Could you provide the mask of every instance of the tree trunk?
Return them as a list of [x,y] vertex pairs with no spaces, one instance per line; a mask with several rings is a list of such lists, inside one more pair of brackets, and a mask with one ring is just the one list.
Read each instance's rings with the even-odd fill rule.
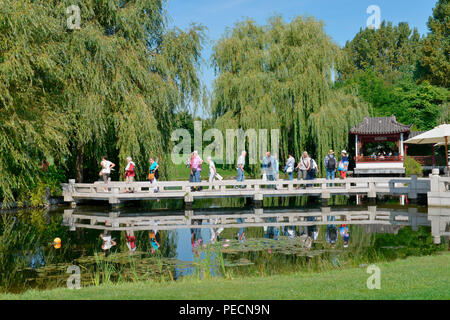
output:
[[76,180],[78,183],[82,183],[83,181],[83,170],[84,150],[84,146],[82,143],[78,143],[77,149],[76,152]]

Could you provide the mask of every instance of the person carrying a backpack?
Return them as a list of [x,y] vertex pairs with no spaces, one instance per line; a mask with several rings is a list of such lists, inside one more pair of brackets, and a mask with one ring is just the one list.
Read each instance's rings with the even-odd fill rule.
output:
[[326,240],[331,246],[331,248],[335,248],[336,243],[338,239],[338,230],[336,226],[332,224],[328,224],[327,227],[325,235]]
[[335,178],[336,166],[337,162],[335,157],[334,155],[334,151],[332,150],[330,150],[328,154],[328,155],[325,156],[324,161],[324,166],[326,170],[326,179],[329,180],[334,180]]

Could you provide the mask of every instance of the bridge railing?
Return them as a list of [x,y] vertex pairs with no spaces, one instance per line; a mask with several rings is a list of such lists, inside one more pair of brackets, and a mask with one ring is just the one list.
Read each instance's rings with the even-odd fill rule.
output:
[[[188,228],[230,228],[253,227],[307,226],[331,224],[365,224],[408,225],[416,224],[425,225],[430,225],[426,215],[406,212],[393,212],[389,210],[378,210],[373,206],[367,210],[349,211],[334,211],[316,210],[305,212],[264,212],[260,209],[255,209],[255,213],[236,214],[238,213],[216,215],[212,214],[194,214],[190,216],[189,212],[173,216],[119,216],[113,212],[108,215],[90,215],[73,213],[73,210],[65,210],[63,224],[75,228],[81,228],[118,231],[123,230],[170,230]],[[237,222],[237,218],[243,219],[241,223]],[[202,221],[197,224],[193,224],[194,221]]]
[[121,194],[128,190],[133,190],[133,193],[146,193],[153,192],[156,187],[158,188],[160,193],[181,194],[190,193],[193,187],[202,187],[204,191],[211,192],[229,192],[233,191],[246,192],[261,193],[273,192],[275,187],[280,191],[293,191],[298,188],[307,189],[304,193],[334,191],[338,190],[352,192],[360,191],[365,192],[383,192],[395,194],[404,194],[410,192],[422,193],[430,190],[430,180],[427,178],[419,178],[415,177],[409,178],[385,177],[377,178],[353,178],[329,180],[322,178],[311,180],[279,180],[273,181],[258,179],[250,179],[240,182],[233,180],[224,180],[211,182],[207,181],[198,182],[180,181],[158,181],[154,183],[147,181],[128,183],[120,181],[85,183],[76,183],[71,179],[68,184],[63,184],[63,189],[65,194],[75,195],[90,194],[103,194],[108,193]]

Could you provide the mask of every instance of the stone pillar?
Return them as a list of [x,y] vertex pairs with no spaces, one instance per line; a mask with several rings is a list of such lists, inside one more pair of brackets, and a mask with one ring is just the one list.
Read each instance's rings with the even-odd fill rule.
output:
[[433,242],[436,244],[440,244],[441,243],[440,228],[440,217],[438,216],[432,216],[428,218],[431,222],[431,230],[433,238]]
[[376,220],[376,216],[377,206],[370,206],[369,204],[368,209],[368,213],[369,219],[370,221],[374,221]]
[[411,225],[412,231],[418,231],[419,224],[418,223],[418,212],[417,208],[408,208],[408,216],[409,222]]
[[263,199],[263,194],[261,193],[255,193],[254,196],[254,200],[257,201],[262,201]]
[[404,142],[403,144],[404,135],[402,132],[400,135],[400,154],[402,158],[403,158],[405,154],[404,151]]
[[410,200],[413,199],[417,199],[417,175],[412,175],[411,178],[410,182],[408,184],[408,197]]
[[254,195],[253,202],[254,208],[262,208],[263,206],[263,194],[261,193],[255,193]]
[[76,205],[75,201],[73,197],[73,193],[75,192],[75,179],[69,179],[69,183],[67,184],[63,183],[62,185],[64,201],[66,202],[70,202],[74,207]]
[[376,199],[376,189],[375,182],[369,182],[368,185],[368,198],[371,199]]
[[433,192],[439,192],[439,169],[432,169],[432,173],[429,175],[430,181],[430,191]]
[[185,207],[188,211],[189,210],[192,208],[192,204],[194,200],[193,194],[189,191],[189,192],[185,194],[184,201]]

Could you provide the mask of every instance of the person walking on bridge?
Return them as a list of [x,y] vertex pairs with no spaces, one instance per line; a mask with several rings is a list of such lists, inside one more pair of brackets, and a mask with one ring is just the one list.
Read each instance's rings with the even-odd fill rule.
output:
[[[306,151],[304,151],[296,168],[298,169],[298,180],[305,180],[307,179],[308,171],[310,170],[311,166],[311,159]],[[305,188],[306,188],[306,186],[302,187]],[[297,189],[299,188],[297,185]]]
[[274,160],[273,163],[273,168],[275,182],[279,180],[279,166],[278,155],[276,154],[273,155]]
[[[209,178],[208,180],[210,183],[211,184],[210,189],[213,189],[212,183],[215,181],[215,176],[216,178],[217,173],[214,162],[213,161],[210,155],[209,157],[208,155],[207,160],[207,161],[209,165]],[[218,186],[213,187],[216,189],[217,188],[218,190]]]
[[157,180],[155,176],[156,169],[157,171],[159,167],[159,166],[157,162],[153,159],[155,158],[150,158],[150,166],[149,170],[148,179],[150,182],[152,186],[155,193],[159,191],[158,187],[157,186]]
[[346,179],[346,176],[348,168],[349,163],[347,151],[343,149],[341,153],[342,157],[339,163],[338,170],[342,179]]
[[[201,167],[203,163],[203,161],[198,154],[198,153],[199,152],[195,151],[193,153],[194,158],[193,156],[191,171],[194,179],[193,178],[193,182],[201,182]],[[195,187],[194,190],[200,191],[201,189],[201,187]]]
[[324,161],[324,166],[326,170],[326,179],[329,180],[334,180],[335,178],[335,174],[337,165],[337,161],[334,155],[334,151],[331,149],[330,149],[328,154],[325,156]]
[[288,160],[287,160],[284,172],[287,173],[289,177],[289,180],[293,180],[293,175],[295,168],[295,159],[292,154],[289,154]]
[[[133,183],[135,175],[135,163],[133,162],[131,157],[130,156],[126,158],[127,162],[127,165],[125,169],[125,179],[127,184]],[[132,188],[128,188],[124,191],[127,193],[130,192],[134,192],[134,189]]]
[[[107,157],[108,156],[103,156],[101,161],[100,164],[102,168],[100,172],[99,171],[99,175],[103,177],[103,180],[105,184],[109,182],[110,175],[111,171],[115,166],[115,164],[108,160]],[[105,188],[104,191],[107,192],[109,188]]]
[[[245,159],[247,153],[244,149],[239,157],[237,163],[237,171],[238,175],[237,180],[239,182],[243,182],[245,179],[244,173]],[[245,188],[245,186],[241,184],[241,188]],[[238,188],[237,184],[234,188]]]
[[[270,152],[266,152],[266,156],[263,158],[262,165],[263,171],[268,181],[274,181],[274,170],[275,160],[273,156],[272,157]],[[269,188],[273,188],[275,186],[273,185],[269,185]]]

